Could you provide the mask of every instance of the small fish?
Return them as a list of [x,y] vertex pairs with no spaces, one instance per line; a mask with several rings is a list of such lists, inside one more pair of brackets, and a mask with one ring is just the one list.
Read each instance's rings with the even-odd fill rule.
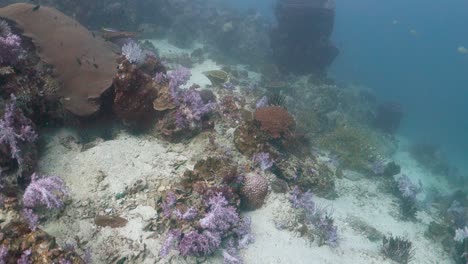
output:
[[417,37],[419,37],[420,33],[419,35],[419,32],[414,29],[411,29],[409,32],[412,36]]
[[398,20],[394,20],[393,19],[392,24],[395,25],[399,24],[399,21]]
[[98,64],[94,63],[93,65],[97,70],[99,68]]
[[42,7],[39,5],[35,5],[37,6],[33,7],[32,11],[36,11],[40,9],[38,8]]
[[80,58],[76,57],[77,64],[78,63],[81,67],[82,63],[82,62]]
[[457,51],[461,54],[468,54],[468,49],[463,46],[459,46],[457,49]]
[[91,32],[94,39],[96,37],[94,32]]

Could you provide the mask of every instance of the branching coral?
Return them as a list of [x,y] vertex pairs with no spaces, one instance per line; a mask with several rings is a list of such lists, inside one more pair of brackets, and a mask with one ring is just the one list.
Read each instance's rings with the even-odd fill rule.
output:
[[235,226],[239,220],[239,217],[234,207],[228,205],[228,202],[220,192],[214,196],[210,197],[206,204],[209,208],[209,212],[200,221],[200,226],[205,229],[209,230],[213,232],[225,232]]
[[63,180],[56,176],[44,177],[39,176],[38,174],[34,173],[31,177],[31,182],[28,187],[27,187],[23,196],[23,205],[29,208],[33,208],[39,206],[45,206],[50,209],[53,208],[59,208],[63,206],[63,197],[68,194],[68,192],[64,184]]
[[269,153],[264,152],[260,152],[253,155],[252,160],[255,164],[259,166],[262,170],[266,170],[272,167],[274,163],[274,160],[270,158],[270,157]]
[[401,199],[400,204],[400,209],[401,213],[404,218],[414,218],[417,211],[417,202],[416,195],[422,191],[422,185],[420,181],[418,186],[412,182],[407,175],[404,174],[395,180],[398,188],[398,194]]
[[16,160],[16,161],[21,171],[22,170],[23,160],[23,154],[21,150],[21,146],[25,144],[32,143],[37,139],[37,135],[34,130],[32,122],[24,116],[21,110],[17,109],[16,103],[16,99],[12,94],[12,101],[6,105],[4,115],[0,122],[0,146],[6,146],[10,154],[12,159]]
[[182,92],[179,101],[178,108],[176,114],[176,124],[179,129],[188,128],[191,130],[193,130],[200,127],[202,119],[202,117],[211,112],[215,107],[215,103],[212,102],[208,103],[203,102],[199,92],[194,89],[195,88],[191,88]]
[[6,21],[0,19],[0,64],[11,65],[16,64],[22,55],[21,40],[19,36],[11,32],[11,29]]
[[332,247],[337,247],[338,245],[339,239],[336,225],[334,225],[334,220],[330,212],[324,208],[319,208],[313,200],[313,195],[309,191],[305,192],[301,192],[298,187],[295,187],[291,194],[290,200],[293,206],[294,207],[303,209],[305,214],[306,224],[309,224],[313,226],[316,234],[317,234],[320,240],[319,243],[328,245]]
[[381,251],[384,256],[393,260],[398,263],[402,264],[406,264],[410,262],[414,257],[414,249],[412,245],[412,242],[406,239],[400,237],[396,237],[389,235],[391,236],[384,236]]

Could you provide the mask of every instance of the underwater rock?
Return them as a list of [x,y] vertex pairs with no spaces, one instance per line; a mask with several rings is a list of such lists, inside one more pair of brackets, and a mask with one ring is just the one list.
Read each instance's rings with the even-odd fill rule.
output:
[[[6,246],[8,250],[6,258],[6,263],[29,263],[40,264],[59,263],[86,264],[75,252],[62,249],[56,244],[55,239],[43,231],[39,229],[35,231],[30,230],[27,224],[18,222],[13,222],[0,229],[0,245]],[[19,258],[28,250],[28,262],[19,262]]]
[[287,137],[291,135],[293,131],[295,124],[294,118],[291,116],[285,108],[277,106],[270,106],[266,107],[260,108],[255,111],[255,120],[259,122],[262,130],[268,134],[274,139],[278,139],[282,137]]
[[21,3],[10,5],[0,9],[0,16],[12,21],[23,31],[23,36],[31,39],[36,47],[38,55],[45,62],[53,65],[58,78],[63,84],[58,93],[65,108],[77,116],[89,116],[97,112],[101,105],[101,95],[111,87],[117,64],[116,55],[111,44],[94,35],[76,21],[53,8],[41,6],[38,10],[33,10],[36,5]]
[[248,208],[253,209],[257,209],[261,207],[268,192],[268,181],[262,176],[256,173],[248,173],[244,178],[243,184],[241,190],[241,196],[243,204]]

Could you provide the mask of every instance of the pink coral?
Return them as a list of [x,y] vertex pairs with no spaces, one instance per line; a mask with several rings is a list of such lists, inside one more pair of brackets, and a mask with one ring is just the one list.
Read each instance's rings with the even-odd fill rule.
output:
[[246,206],[250,208],[260,208],[263,203],[268,191],[268,182],[263,176],[253,173],[247,175],[244,179],[243,185],[241,189],[241,194]]

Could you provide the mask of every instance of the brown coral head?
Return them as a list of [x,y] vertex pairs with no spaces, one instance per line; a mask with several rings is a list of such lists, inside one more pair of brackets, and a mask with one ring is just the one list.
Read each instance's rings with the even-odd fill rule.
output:
[[242,201],[247,208],[255,209],[261,207],[268,192],[268,181],[262,176],[255,173],[248,173],[244,178],[243,185],[241,189],[241,195]]
[[272,137],[276,139],[286,135],[289,135],[294,128],[295,124],[294,118],[291,116],[285,108],[278,106],[270,106],[257,109],[255,113],[255,120],[260,123],[262,130],[267,133]]

